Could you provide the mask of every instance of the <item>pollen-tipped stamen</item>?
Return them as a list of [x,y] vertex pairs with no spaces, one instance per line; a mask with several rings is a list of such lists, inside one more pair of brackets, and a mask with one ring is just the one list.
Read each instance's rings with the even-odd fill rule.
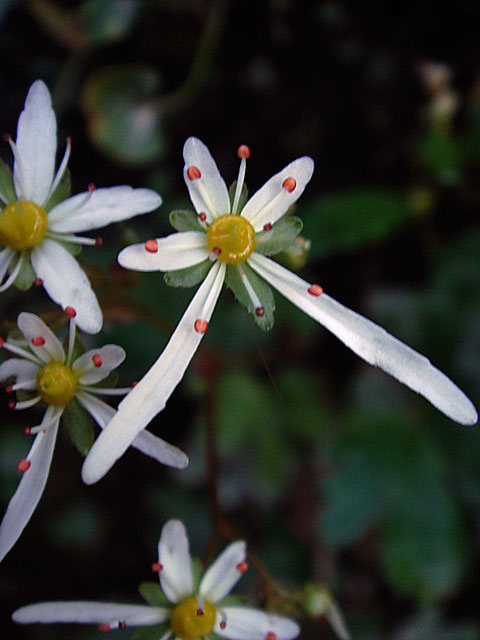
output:
[[246,167],[246,161],[250,154],[250,148],[246,145],[242,145],[238,148],[237,155],[241,160],[237,180],[233,204],[231,213],[236,215],[241,195],[245,177]]
[[238,271],[246,290],[251,301],[256,314],[259,317],[264,315],[264,308],[261,302],[246,275],[243,265],[237,265]]
[[66,361],[66,365],[70,366],[74,348],[76,331],[76,322],[75,318],[76,316],[76,312],[74,308],[70,306],[65,308],[65,313],[70,317],[69,327],[68,348]]
[[6,341],[4,341],[0,346],[14,354],[18,355],[23,358],[30,360],[37,364],[42,364],[42,361],[32,353],[15,345],[11,344]]
[[37,404],[40,400],[40,396],[35,396],[35,397],[25,401],[17,402],[16,402],[14,407],[11,407],[16,410],[20,410],[27,409]]
[[4,283],[4,284],[0,286],[0,293],[6,290],[13,284],[19,273],[23,263],[24,252],[21,252],[17,262],[15,266],[10,275]]
[[46,231],[45,236],[53,240],[70,243],[73,244],[89,246],[97,246],[97,242],[96,238],[92,238],[80,236],[73,234],[65,234],[57,233],[50,231]]

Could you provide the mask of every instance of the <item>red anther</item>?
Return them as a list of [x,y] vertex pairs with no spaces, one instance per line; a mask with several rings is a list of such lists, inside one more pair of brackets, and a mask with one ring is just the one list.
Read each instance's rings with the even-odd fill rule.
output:
[[248,159],[250,156],[250,149],[247,145],[243,144],[241,145],[240,145],[237,151],[237,154],[239,158],[243,158]]
[[15,409],[16,405],[17,404],[15,400],[9,400],[8,405],[9,408],[11,409]]
[[71,306],[67,306],[64,310],[65,314],[71,318],[74,318],[77,314],[76,315],[76,310]]
[[5,392],[6,393],[8,394],[12,393],[13,389],[12,385],[10,385],[6,387]]
[[125,629],[126,627],[127,626],[125,621],[119,621],[118,626],[119,629]]
[[264,316],[265,311],[263,307],[261,305],[259,308],[258,306],[255,310],[256,315],[260,317]]
[[289,192],[293,192],[293,191],[296,187],[296,180],[292,177],[287,177],[282,184],[282,188],[286,189]]
[[3,347],[4,343],[5,343],[5,339],[4,338],[0,336],[0,348]]
[[163,566],[160,562],[156,562],[151,565],[151,570],[154,572],[158,572],[163,570]]
[[33,337],[31,341],[34,346],[42,346],[45,344],[45,340],[42,336]]
[[213,253],[217,256],[219,256],[220,255],[222,250],[218,247],[214,247],[212,251],[212,253]]
[[202,212],[198,214],[198,219],[199,217],[200,221],[205,222],[207,218],[207,214],[204,212]]
[[92,361],[95,367],[98,368],[102,366],[102,359],[99,353],[92,355]]
[[2,135],[4,141],[8,143],[11,139],[11,134],[7,133],[4,133],[3,136]]
[[236,569],[242,574],[246,573],[246,572],[248,569],[248,564],[246,561],[242,561],[236,565]]
[[135,386],[139,385],[138,384],[138,381],[134,381],[131,385],[132,390]]
[[267,232],[272,230],[272,225],[271,223],[267,223],[263,226],[263,230]]
[[96,188],[95,184],[91,183],[88,186],[88,191],[91,192],[95,191],[96,189]]
[[24,473],[30,468],[31,464],[30,460],[25,459],[21,459],[17,464],[17,469],[20,473]]
[[208,322],[204,320],[200,319],[197,319],[194,324],[194,328],[196,332],[203,334],[207,331],[208,327]]
[[204,610],[200,608],[198,608],[196,612],[196,615],[199,616],[203,616],[204,614]]
[[221,629],[225,629],[226,627],[226,621],[224,620],[223,619],[220,623],[220,627]]
[[24,430],[24,434],[26,435],[30,435],[31,431],[31,427],[26,427]]
[[71,136],[67,136],[66,138],[66,142],[71,144],[72,138],[71,140]]
[[99,247],[102,246],[103,246],[103,238],[101,237],[96,237],[95,240],[95,246]]
[[189,166],[187,170],[187,175],[190,180],[193,181],[200,178],[201,177],[201,173],[197,166]]
[[98,625],[98,630],[104,632],[110,631],[111,629],[110,625],[105,623]]
[[277,640],[277,635],[273,632],[268,632],[265,637],[265,640]]
[[323,292],[323,288],[319,285],[317,284],[313,284],[307,289],[308,293],[315,297],[316,297],[320,296]]
[[145,242],[145,250],[151,253],[155,253],[158,252],[158,241],[155,239],[150,239]]
[[34,286],[39,287],[43,285],[43,279],[38,277],[34,280]]

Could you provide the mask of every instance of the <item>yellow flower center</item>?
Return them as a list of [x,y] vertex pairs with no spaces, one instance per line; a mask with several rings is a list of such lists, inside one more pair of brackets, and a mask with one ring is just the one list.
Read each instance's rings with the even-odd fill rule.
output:
[[42,242],[47,228],[47,215],[44,209],[30,201],[22,200],[18,200],[7,205],[0,214],[0,245],[2,245],[18,251],[33,247]]
[[207,243],[209,251],[216,253],[219,259],[229,264],[236,264],[246,261],[254,251],[255,247],[255,231],[252,225],[244,218],[238,215],[226,214],[214,220],[209,226],[207,230]]
[[203,600],[203,607],[200,608],[197,597],[192,596],[184,601],[173,609],[171,616],[171,628],[176,638],[183,640],[198,640],[212,632],[215,623],[216,611],[214,607],[207,601]]
[[57,406],[62,406],[71,401],[75,394],[78,382],[76,376],[69,367],[59,362],[52,362],[43,366],[38,373],[36,379],[37,389],[41,397],[47,404]]

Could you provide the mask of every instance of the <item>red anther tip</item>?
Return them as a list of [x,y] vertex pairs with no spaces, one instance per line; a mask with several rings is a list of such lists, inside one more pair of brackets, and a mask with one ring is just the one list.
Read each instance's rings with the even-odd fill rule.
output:
[[71,140],[71,136],[67,136],[66,139],[67,142],[70,143],[71,143],[72,139]]
[[24,434],[26,435],[30,435],[31,432],[31,428],[30,427],[26,427],[24,430]]
[[151,566],[151,570],[154,572],[158,572],[163,570],[163,565],[159,562],[155,563],[154,562]]
[[265,637],[265,640],[277,640],[277,635],[273,632],[268,632]]
[[248,569],[248,564],[246,561],[242,561],[244,562],[241,562],[236,565],[236,569],[241,573],[244,574]]
[[110,631],[111,629],[110,625],[108,624],[101,624],[98,626],[98,630],[104,632]]
[[131,385],[131,388],[133,388],[138,385],[138,381],[134,381]]
[[212,251],[216,256],[217,254],[217,256],[221,254],[222,250],[218,247],[214,247]]
[[204,613],[203,609],[199,608],[198,608],[196,612],[196,615],[199,616],[203,616],[204,614]]
[[43,285],[43,279],[41,278],[36,278],[34,281],[34,285],[37,287],[39,287]]
[[9,400],[8,405],[9,408],[11,409],[15,409],[16,405],[17,404],[15,400]]
[[95,240],[95,246],[103,246],[103,238],[101,237],[96,237]]
[[261,305],[259,308],[258,306],[255,310],[256,315],[260,317],[264,316],[265,311],[263,307]]
[[307,289],[308,293],[315,297],[316,297],[320,296],[323,292],[323,288],[319,285],[317,284],[313,284]]
[[156,253],[158,250],[158,241],[155,239],[150,239],[145,242],[145,250],[151,253]]
[[92,361],[95,367],[98,368],[102,366],[102,359],[100,355],[101,354],[94,354],[92,357]]
[[20,473],[24,473],[29,469],[31,465],[30,461],[25,459],[21,459],[17,464],[17,469]]
[[243,145],[240,145],[237,151],[237,154],[240,159],[243,158],[248,159],[250,156],[250,149],[247,145],[241,144]]
[[14,388],[10,385],[6,387],[5,392],[5,393],[9,394],[12,393],[13,389]]
[[296,188],[296,184],[297,184],[295,179],[291,177],[287,177],[282,184],[282,188],[283,188],[289,192],[291,192]]
[[4,343],[5,343],[5,339],[4,338],[0,336],[0,347],[3,347]]
[[195,331],[202,334],[206,332],[208,328],[208,322],[204,320],[200,319],[197,319],[194,324],[194,327]]
[[91,192],[95,191],[96,189],[96,188],[95,184],[91,183],[88,186],[88,191]]
[[198,218],[203,222],[206,220],[207,216],[205,212],[202,212],[198,214]]
[[118,626],[119,629],[125,629],[126,627],[127,626],[125,621],[119,621]]
[[65,314],[71,318],[74,318],[77,314],[76,315],[76,310],[71,306],[67,306],[64,310]]
[[222,620],[219,625],[221,629],[225,629],[226,627],[226,621]]
[[42,346],[45,344],[45,340],[42,336],[33,337],[31,341],[34,346]]
[[267,223],[263,226],[263,230],[267,232],[272,230],[272,225],[271,223]]
[[201,173],[197,166],[189,166],[187,170],[187,175],[190,180],[193,181],[200,178],[201,177]]
[[11,138],[11,134],[8,133],[4,133],[2,137],[5,142],[9,142]]

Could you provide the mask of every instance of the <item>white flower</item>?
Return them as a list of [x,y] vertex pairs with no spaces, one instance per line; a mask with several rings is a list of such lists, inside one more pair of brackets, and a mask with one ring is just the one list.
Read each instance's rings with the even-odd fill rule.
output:
[[[180,381],[206,330],[225,278],[229,284],[251,312],[262,319],[266,314],[266,306],[259,294],[264,295],[272,311],[273,305],[264,289],[266,281],[306,313],[333,333],[358,355],[371,364],[379,367],[425,397],[446,415],[463,424],[474,424],[477,420],[477,414],[471,402],[456,385],[425,358],[375,324],[343,306],[325,294],[319,285],[308,283],[264,255],[269,242],[269,234],[275,233],[275,223],[283,229],[291,216],[282,217],[304,190],[313,173],[313,160],[307,156],[297,159],[271,178],[245,205],[238,216],[237,211],[241,196],[249,148],[242,144],[238,152],[241,162],[232,208],[227,188],[207,147],[197,138],[189,138],[184,145],[184,176],[198,218],[199,230],[188,230],[128,247],[119,254],[119,262],[123,267],[145,271],[169,271],[168,276],[187,273],[187,268],[198,269],[194,276],[207,274],[161,356],[139,383],[120,404],[118,412],[93,446],[84,463],[82,475],[85,482],[92,483],[100,479],[123,453],[130,442],[164,406],[175,387]],[[188,224],[182,219],[183,228]]]
[[[0,527],[0,562],[18,539],[33,513],[42,495],[48,476],[60,420],[68,404],[75,399],[91,415],[101,428],[105,427],[115,414],[115,410],[96,395],[124,395],[130,388],[105,388],[97,385],[106,379],[110,372],[121,364],[125,357],[125,351],[120,347],[112,344],[88,351],[74,359],[75,339],[75,309],[67,307],[70,322],[67,355],[61,343],[41,319],[32,313],[19,313],[17,324],[25,340],[0,341],[0,346],[20,357],[8,359],[0,365],[0,382],[13,377],[16,382],[6,390],[11,393],[17,391],[28,392],[29,399],[18,402],[10,400],[10,407],[18,410],[28,408],[42,401],[48,406],[40,425],[27,428],[26,433],[36,436],[27,457],[19,462],[17,467],[23,476],[15,493],[10,501]],[[135,448],[165,464],[179,468],[185,467],[189,459],[180,451],[145,430],[131,443]]]
[[246,544],[241,540],[229,545],[206,571],[196,588],[186,532],[182,521],[172,520],[164,525],[158,547],[158,563],[153,564],[151,569],[158,570],[161,587],[166,598],[165,602],[167,606],[110,604],[95,602],[55,602],[35,604],[17,609],[11,618],[16,622],[24,624],[69,622],[99,624],[101,630],[150,625],[166,623],[164,632],[159,631],[159,640],[166,640],[172,636],[177,640],[193,640],[208,639],[211,633],[229,640],[291,640],[299,634],[300,629],[294,621],[282,616],[267,613],[250,607],[221,605],[224,599],[248,568],[246,560]]
[[57,142],[55,113],[52,108],[49,91],[41,80],[37,80],[30,88],[18,122],[16,143],[9,139],[14,156],[13,182],[5,177],[5,166],[0,191],[0,204],[5,205],[0,215],[0,293],[12,285],[24,268],[31,273],[28,285],[36,278],[41,282],[52,300],[63,307],[74,306],[78,314],[77,321],[80,328],[89,333],[97,333],[102,327],[102,312],[86,275],[70,252],[65,248],[65,244],[96,244],[95,239],[76,236],[75,233],[92,230],[157,208],[161,203],[161,197],[149,189],[134,189],[128,186],[94,189],[66,199],[58,203],[57,190],[65,173],[70,153],[70,141],[68,140],[65,154],[56,175],[54,175]]

